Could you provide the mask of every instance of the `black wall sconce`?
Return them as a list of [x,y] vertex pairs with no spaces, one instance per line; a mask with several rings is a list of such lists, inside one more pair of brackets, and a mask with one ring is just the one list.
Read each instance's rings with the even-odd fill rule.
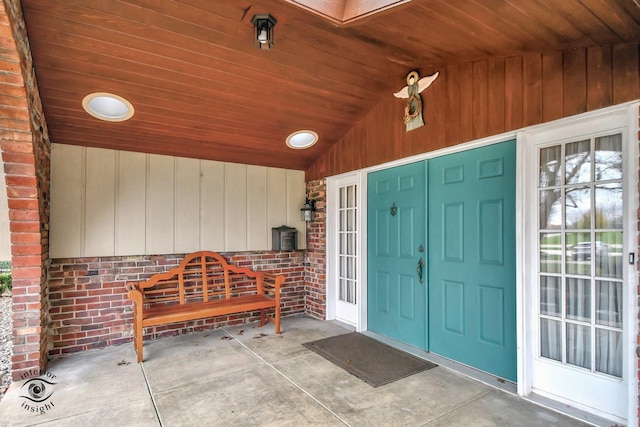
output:
[[262,50],[268,50],[272,48],[274,43],[274,27],[277,21],[271,14],[255,14],[252,19],[252,23],[255,29],[254,36],[254,43],[256,47]]
[[314,217],[314,214],[316,210],[316,204],[315,200],[310,200],[306,198],[304,206],[300,209],[301,213],[301,219],[306,222],[313,221]]

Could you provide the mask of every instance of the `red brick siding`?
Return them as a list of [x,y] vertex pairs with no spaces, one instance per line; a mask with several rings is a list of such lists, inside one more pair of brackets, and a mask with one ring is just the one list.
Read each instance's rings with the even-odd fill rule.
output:
[[316,205],[315,220],[307,223],[307,242],[305,280],[306,287],[305,310],[308,314],[320,319],[326,319],[326,180],[316,180],[307,182],[307,197],[312,200],[316,200]]
[[[132,306],[124,287],[125,282],[144,280],[157,273],[166,271],[178,265],[184,254],[170,255],[73,258],[52,260],[49,270],[50,308],[51,323],[50,330],[53,346],[48,355],[54,356],[129,342],[131,342]],[[281,294],[283,316],[304,312],[304,255],[303,251],[289,252],[261,252],[221,253],[229,263],[252,269],[286,275],[286,280]],[[259,320],[259,313],[243,313],[235,315],[174,324],[145,329],[145,339],[176,335],[228,325],[235,325]]]
[[13,342],[12,377],[19,380],[24,372],[37,372],[45,367],[48,345],[48,292],[46,284],[46,266],[49,258],[48,250],[49,208],[48,200],[50,173],[50,143],[34,71],[19,0],[6,0],[0,4],[0,124],[0,148],[3,158],[8,200],[13,273]]

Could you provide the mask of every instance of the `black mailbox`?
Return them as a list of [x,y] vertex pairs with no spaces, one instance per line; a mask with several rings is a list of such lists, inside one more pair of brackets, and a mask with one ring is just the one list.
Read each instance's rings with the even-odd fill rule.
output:
[[276,228],[272,228],[272,246],[273,250],[288,251],[292,251],[297,250],[297,230],[293,228],[283,225]]

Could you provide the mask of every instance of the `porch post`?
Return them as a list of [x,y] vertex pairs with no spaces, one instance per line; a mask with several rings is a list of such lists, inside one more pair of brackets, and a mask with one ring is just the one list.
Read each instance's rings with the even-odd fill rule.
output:
[[13,344],[12,375],[14,380],[37,376],[45,366],[48,349],[48,319],[49,313],[46,268],[49,261],[48,244],[49,213],[50,145],[31,57],[20,0],[3,0],[0,6],[0,148],[3,158],[9,213],[13,286],[12,316],[13,322]]

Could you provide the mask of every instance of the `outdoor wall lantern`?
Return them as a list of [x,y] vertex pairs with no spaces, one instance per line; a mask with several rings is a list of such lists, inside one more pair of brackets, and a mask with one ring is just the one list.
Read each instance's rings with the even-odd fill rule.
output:
[[316,210],[316,204],[315,200],[310,200],[306,198],[304,206],[300,209],[301,211],[301,219],[306,222],[313,221],[314,217],[314,214]]
[[254,43],[256,47],[262,50],[268,50],[272,48],[274,43],[274,27],[277,21],[271,14],[255,14],[252,19],[252,24],[254,25],[255,31]]

